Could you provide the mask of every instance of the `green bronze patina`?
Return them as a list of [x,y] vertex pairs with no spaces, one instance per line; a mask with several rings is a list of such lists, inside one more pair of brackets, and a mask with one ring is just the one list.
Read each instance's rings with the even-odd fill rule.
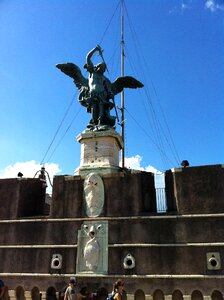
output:
[[[134,78],[130,76],[118,77],[112,84],[110,81],[104,74],[107,68],[102,55],[102,48],[98,45],[88,53],[86,57],[86,63],[84,67],[89,73],[88,79],[83,76],[79,67],[72,63],[57,64],[56,67],[64,73],[74,79],[74,83],[79,91],[79,96],[78,98],[81,104],[82,105],[87,108],[87,112],[91,113],[92,117],[87,127],[90,130],[107,130],[115,127],[116,117],[110,115],[110,110],[115,107],[114,100],[114,96],[119,93],[125,88],[139,88],[143,87],[143,84]],[[96,65],[94,65],[91,59],[93,55],[97,50],[103,61]]]

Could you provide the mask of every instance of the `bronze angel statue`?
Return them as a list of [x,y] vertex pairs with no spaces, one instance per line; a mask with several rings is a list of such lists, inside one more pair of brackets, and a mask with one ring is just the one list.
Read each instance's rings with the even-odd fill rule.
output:
[[[107,68],[102,55],[102,48],[98,45],[88,53],[86,57],[86,63],[84,67],[89,73],[88,79],[83,76],[79,67],[72,63],[57,64],[56,67],[64,73],[74,79],[74,83],[79,90],[79,94],[78,98],[81,104],[87,108],[87,112],[91,113],[91,119],[87,127],[91,130],[104,130],[115,127],[116,116],[110,116],[110,110],[115,107],[114,100],[114,96],[119,93],[125,88],[139,88],[143,87],[143,84],[134,78],[130,76],[119,77],[112,83],[104,74]],[[94,65],[91,59],[93,55],[97,50],[103,61],[96,65]]]

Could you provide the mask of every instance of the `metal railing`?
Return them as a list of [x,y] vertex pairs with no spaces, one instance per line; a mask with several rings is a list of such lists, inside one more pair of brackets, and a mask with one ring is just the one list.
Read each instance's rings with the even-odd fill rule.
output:
[[162,213],[167,211],[167,206],[166,197],[165,188],[156,188],[156,197],[157,211],[158,213]]

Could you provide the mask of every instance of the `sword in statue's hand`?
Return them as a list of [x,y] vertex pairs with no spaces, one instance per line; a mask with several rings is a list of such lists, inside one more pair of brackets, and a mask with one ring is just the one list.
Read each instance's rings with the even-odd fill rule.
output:
[[102,60],[104,63],[106,67],[106,69],[109,75],[109,69],[108,71],[107,65],[104,59],[103,54],[103,49],[99,46],[101,45],[97,45],[97,48],[99,52],[99,54],[102,59]]
[[[101,47],[99,46],[101,45],[97,45],[97,48],[99,52],[99,54],[105,64],[106,68],[106,69],[109,75],[109,69],[108,71],[107,65],[104,59],[103,55],[103,51]],[[114,100],[114,96],[111,97],[111,98],[114,105],[114,107],[116,115],[118,122],[118,124],[120,124],[117,110],[116,105]]]

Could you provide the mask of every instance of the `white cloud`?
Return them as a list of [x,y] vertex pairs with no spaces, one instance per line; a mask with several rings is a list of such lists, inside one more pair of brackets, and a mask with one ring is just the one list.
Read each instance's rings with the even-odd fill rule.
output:
[[[24,178],[34,178],[35,174],[37,178],[39,175],[38,171],[41,170],[42,165],[33,160],[30,161],[24,162],[18,162],[13,165],[9,165],[4,168],[5,169],[0,170],[0,179],[3,178],[17,178],[17,174],[20,172],[22,173]],[[141,166],[142,162],[142,158],[140,155],[136,155],[136,156],[125,158],[125,167],[136,170],[145,171],[154,173],[158,174],[159,172],[157,169],[150,165],[149,164],[146,168]],[[46,163],[48,164],[45,164],[45,169],[49,174],[50,179],[53,184],[53,177],[57,174],[61,172],[61,171],[58,165],[54,163],[49,163],[51,164]],[[47,192],[51,194],[51,187],[48,181],[47,182],[48,185]]]
[[137,155],[133,157],[127,158],[126,156],[125,159],[125,167],[132,169],[140,170],[144,170],[144,168],[140,166],[142,159],[142,157],[138,155]]
[[157,169],[150,165],[146,167],[145,168],[141,166],[142,158],[140,155],[137,155],[129,158],[125,158],[125,167],[132,169],[146,171],[154,173],[158,173],[159,171]]
[[224,10],[224,4],[219,4],[218,1],[212,0],[206,0],[205,4],[205,8],[211,10],[209,11],[214,12],[218,10]]
[[155,179],[155,187],[158,188],[165,188],[165,182],[164,173],[158,170],[152,166],[150,165],[144,168],[141,166],[142,158],[140,155],[136,155],[136,156],[128,158],[125,158],[125,165],[126,167],[131,169],[145,171],[150,172],[155,174],[154,181]]
[[[25,178],[34,178],[35,174],[40,170],[41,170],[42,165],[33,160],[25,162],[18,162],[13,165],[6,166],[4,169],[0,170],[0,178],[15,178],[19,172],[21,172]],[[51,164],[46,163],[48,164],[45,164],[45,169],[49,174],[49,176],[52,183],[53,181],[53,176],[60,172],[61,171],[58,165],[54,163],[49,163]],[[47,192],[51,194],[51,188],[49,182]],[[38,177],[39,173],[38,173],[36,177]]]
[[144,169],[148,172],[155,173],[156,174],[161,172],[152,166],[150,165],[148,166]]

